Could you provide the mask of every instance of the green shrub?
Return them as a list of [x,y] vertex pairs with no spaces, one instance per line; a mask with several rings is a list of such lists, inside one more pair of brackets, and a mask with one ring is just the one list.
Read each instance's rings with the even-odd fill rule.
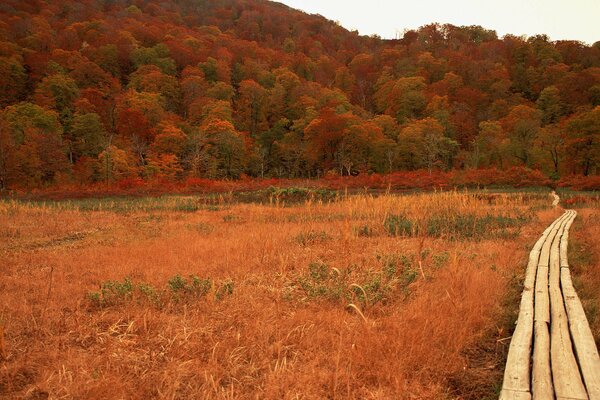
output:
[[233,294],[234,288],[234,283],[232,280],[228,279],[221,284],[217,290],[215,294],[215,296],[217,300],[221,300],[226,296],[230,296]]
[[392,215],[387,216],[384,222],[384,227],[390,236],[411,236],[414,234],[413,229],[413,222],[403,215]]
[[330,235],[323,231],[315,232],[317,231],[309,231],[308,232],[297,234],[294,240],[298,243],[303,246],[308,246],[306,245],[321,243],[331,239]]
[[210,279],[201,279],[195,275],[190,275],[188,279],[184,278],[177,274],[168,281],[168,286],[174,298],[178,300],[183,296],[200,297],[204,296],[209,292],[212,287],[212,283]]
[[123,282],[113,281],[107,281],[101,284],[99,292],[92,292],[88,293],[88,297],[94,306],[106,306],[123,303],[124,302],[132,299],[134,288],[132,281],[127,277]]
[[448,214],[434,214],[423,220],[412,220],[403,215],[388,215],[384,222],[384,227],[390,236],[425,236],[437,238],[443,237],[452,240],[466,239],[471,240],[479,240],[493,238],[508,238],[517,235],[521,226],[529,219],[521,215],[514,217],[503,215],[488,215],[480,216],[473,214]]
[[353,266],[339,270],[321,262],[313,262],[309,264],[306,272],[297,278],[291,287],[285,292],[285,299],[292,299],[294,290],[304,299],[321,299],[334,302],[350,302],[367,306],[386,301],[390,299],[395,290],[400,289],[406,292],[407,286],[417,278],[417,270],[404,266],[400,267],[397,256],[377,256],[382,265],[381,271],[367,271],[357,272],[357,268]]
[[[159,290],[149,284],[143,282],[135,284],[127,277],[123,282],[113,281],[107,281],[101,284],[99,292],[88,292],[87,297],[93,307],[102,308],[128,303],[135,300],[140,303],[148,302],[158,307],[161,307],[170,303],[175,304],[184,302],[197,300],[207,296],[213,287],[213,282],[208,278],[202,279],[195,275],[190,275],[187,279],[178,274],[167,281],[166,289]],[[215,296],[219,299],[226,295],[231,295],[233,292],[233,281],[227,279],[219,288]]]

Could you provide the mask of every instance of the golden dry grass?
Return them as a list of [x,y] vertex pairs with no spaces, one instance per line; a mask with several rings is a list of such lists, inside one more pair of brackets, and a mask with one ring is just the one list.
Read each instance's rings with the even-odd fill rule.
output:
[[[67,203],[48,205],[0,202],[0,320],[5,332],[6,359],[0,362],[0,398],[230,398],[301,399],[332,398],[473,399],[492,398],[500,382],[511,323],[514,319],[522,274],[530,245],[560,210],[549,208],[550,198],[518,194],[488,195],[450,192],[402,196],[349,196],[330,203],[309,202],[293,206],[221,203],[192,212],[178,211],[176,198],[164,198],[162,209],[116,208],[105,202],[103,211],[85,211]],[[521,228],[506,235],[479,240],[429,236],[391,237],[383,225],[390,214],[408,215],[419,225],[433,215],[486,215],[525,216]],[[166,296],[160,305],[135,298],[113,305],[96,305],[87,295],[108,280],[122,281],[126,278],[158,288]],[[205,296],[178,301],[168,298],[167,281],[176,275],[210,278],[216,286],[233,281],[233,294],[218,297],[215,288]],[[326,265],[327,278],[312,280],[309,265]],[[322,285],[312,294],[310,285]],[[345,281],[329,277],[345,275]]]

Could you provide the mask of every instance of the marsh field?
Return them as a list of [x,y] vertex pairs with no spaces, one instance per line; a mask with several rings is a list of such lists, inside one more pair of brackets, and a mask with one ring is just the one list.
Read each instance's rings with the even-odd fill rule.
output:
[[[544,228],[563,211],[553,207],[547,191],[498,192],[458,191],[407,194],[329,193],[286,189],[258,202],[227,196],[92,199],[51,202],[0,201],[0,398],[51,399],[205,399],[497,399],[520,295],[528,253]],[[600,202],[597,194],[560,192],[563,208],[575,208],[579,214],[572,228],[569,255],[575,282],[597,341],[600,335]]]

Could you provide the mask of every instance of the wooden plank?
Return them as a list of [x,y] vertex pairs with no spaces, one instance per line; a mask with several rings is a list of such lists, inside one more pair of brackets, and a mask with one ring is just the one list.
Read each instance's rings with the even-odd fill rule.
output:
[[[533,290],[523,291],[520,310],[516,328],[512,336],[504,374],[503,389],[513,392],[530,392],[530,365],[531,351],[533,336]],[[506,397],[510,399],[515,397]]]
[[568,246],[569,230],[577,214],[574,210],[570,210],[572,217],[565,228],[565,233],[561,239],[560,246],[560,263],[561,267],[568,268],[568,263],[567,250]]
[[550,251],[550,266],[549,285],[551,318],[550,339],[550,356],[554,390],[557,398],[584,400],[588,399],[573,350],[563,298],[560,286],[560,256],[559,252],[561,240],[567,225],[574,217],[573,213],[568,213],[568,218],[560,223],[559,230],[552,243]]
[[553,199],[552,204],[553,207],[559,206],[558,205],[560,201],[560,198],[556,193],[555,191],[552,191],[550,194]]
[[[569,210],[551,224],[544,232],[530,252],[517,324],[510,346],[500,399],[579,400],[600,400],[600,358],[581,303],[574,290],[569,272],[567,254],[569,231],[577,212]],[[531,350],[533,346],[532,370],[530,372]],[[527,381],[531,375],[531,386]]]
[[570,331],[574,347],[575,353],[587,392],[590,400],[600,400],[600,357],[588,322],[581,302],[573,286],[569,268],[561,268],[561,284]]
[[503,389],[500,395],[499,400],[531,400],[531,395],[529,391],[525,392],[505,389]]
[[513,333],[510,345],[504,375],[503,386],[503,390],[512,393],[525,392],[530,393],[530,363],[533,334],[534,298],[534,288],[540,250],[552,228],[552,223],[544,232],[535,244],[530,254],[526,272],[524,287],[521,299],[518,318],[515,329]]
[[567,217],[566,212],[556,220],[554,222],[551,226],[550,232],[548,233],[547,238],[544,242],[541,248],[540,253],[539,264],[537,265],[548,266],[549,264],[549,260],[550,250],[552,243],[560,225]]
[[540,253],[542,247],[555,226],[561,221],[562,216],[547,227],[533,247],[530,253],[525,278],[524,287],[519,310],[519,314],[514,332],[511,340],[504,374],[502,398],[522,398],[514,396],[523,396],[519,393],[526,393],[530,397],[531,387],[531,355],[533,338],[534,298],[535,283]]
[[546,400],[554,400],[554,394],[550,358],[550,314],[549,279],[550,253],[552,244],[562,223],[569,216],[565,213],[555,221],[541,248],[535,284],[534,315],[534,327],[532,385],[532,391],[533,399]]
[[548,323],[550,322],[550,308],[548,287],[550,256],[550,250],[555,237],[561,224],[567,216],[564,214],[551,224],[551,229],[546,238],[541,248],[536,277],[535,286],[534,315],[534,321],[542,320]]
[[553,400],[554,398],[550,361],[550,340],[547,321],[537,320],[534,323],[534,342],[533,363],[532,394],[534,400]]
[[534,321],[542,321],[550,324],[550,314],[549,293],[548,289],[549,269],[547,266],[538,266],[538,271],[536,278],[534,308]]

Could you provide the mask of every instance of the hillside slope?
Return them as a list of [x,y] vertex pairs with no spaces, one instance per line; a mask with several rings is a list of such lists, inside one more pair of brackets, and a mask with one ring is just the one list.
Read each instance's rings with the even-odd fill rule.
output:
[[432,24],[406,33],[400,41],[359,36],[320,16],[309,15],[278,3],[259,0],[112,1],[100,0],[49,2],[8,0],[0,4],[0,188],[28,188],[73,182],[88,183],[138,177],[149,179],[236,178],[241,176],[310,177],[333,172],[343,174],[422,169],[507,168],[517,166],[540,169],[549,175],[599,173],[600,156],[600,41],[589,47],[574,41],[550,42],[546,36],[498,38],[495,32],[483,28]]

